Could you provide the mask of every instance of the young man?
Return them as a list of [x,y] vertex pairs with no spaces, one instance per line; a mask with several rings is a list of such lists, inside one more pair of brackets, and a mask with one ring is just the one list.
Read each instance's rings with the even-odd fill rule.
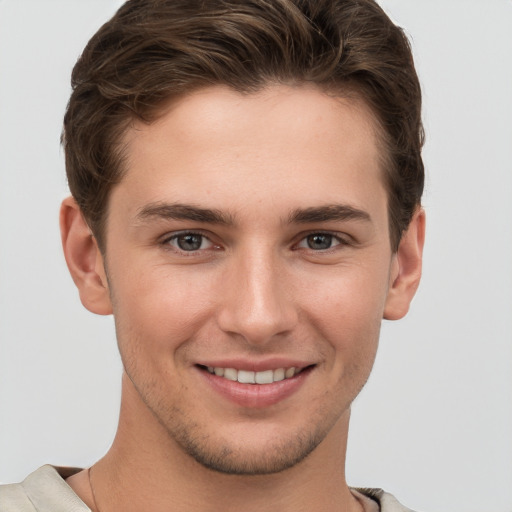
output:
[[367,380],[376,354],[381,320],[404,317],[420,280],[425,215],[420,206],[423,183],[420,89],[406,38],[372,0],[187,0],[131,0],[92,38],[72,73],[73,91],[65,118],[63,142],[72,197],[62,202],[61,227],[65,257],[84,306],[96,314],[113,314],[124,369],[120,421],[115,441],[105,457],[86,470],[66,470],[44,466],[18,485],[5,486],[0,492],[0,510],[186,511],[405,511],[403,507],[385,491],[350,489],[345,482],[344,464],[351,404]]

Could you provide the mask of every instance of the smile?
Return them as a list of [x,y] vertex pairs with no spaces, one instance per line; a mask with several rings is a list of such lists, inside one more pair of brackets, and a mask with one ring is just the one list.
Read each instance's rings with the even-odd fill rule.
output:
[[297,368],[293,367],[287,368],[279,368],[272,370],[256,371],[238,370],[233,368],[207,367],[207,372],[231,381],[236,381],[245,384],[270,384],[288,379],[293,377],[301,372],[303,368]]
[[307,380],[317,364],[302,364],[298,361],[279,361],[253,362],[232,360],[207,364],[196,364],[208,387],[238,407],[260,409],[275,405],[297,393]]

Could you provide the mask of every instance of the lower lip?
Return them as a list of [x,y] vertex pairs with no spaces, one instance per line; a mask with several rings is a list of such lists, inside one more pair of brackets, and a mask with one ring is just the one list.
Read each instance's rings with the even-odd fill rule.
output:
[[210,373],[206,370],[198,369],[211,387],[222,396],[232,402],[242,407],[255,408],[264,408],[278,403],[286,399],[298,391],[313,369],[310,367],[305,369],[293,377],[269,384],[245,384],[223,378]]

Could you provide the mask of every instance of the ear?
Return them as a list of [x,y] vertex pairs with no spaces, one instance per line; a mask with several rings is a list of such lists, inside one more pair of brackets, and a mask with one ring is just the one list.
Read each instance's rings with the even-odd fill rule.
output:
[[418,208],[413,217],[406,232],[403,235],[393,261],[392,266],[390,280],[390,285],[384,311],[383,318],[390,320],[396,320],[402,318],[407,314],[411,302],[419,285],[422,268],[422,258],[425,235],[425,213],[423,209]]
[[83,216],[79,207],[73,198],[69,197],[62,202],[60,213],[60,224],[62,244],[67,265],[73,280],[78,289],[82,304],[91,312],[102,315],[112,314],[112,307],[103,258],[92,233]]

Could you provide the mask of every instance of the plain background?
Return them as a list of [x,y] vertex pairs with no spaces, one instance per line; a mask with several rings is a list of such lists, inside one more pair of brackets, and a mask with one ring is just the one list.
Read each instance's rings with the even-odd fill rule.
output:
[[[384,0],[380,3],[410,35],[424,92],[427,185],[424,203],[429,218],[423,282],[407,319],[384,325],[377,363],[369,383],[354,405],[347,468],[350,485],[384,487],[410,507],[425,512],[512,511],[512,2],[508,0]],[[115,431],[119,403],[120,367],[111,318],[96,317],[82,308],[62,258],[57,222],[59,202],[67,194],[62,155],[59,145],[61,121],[68,95],[70,69],[89,37],[120,5],[119,0],[0,0],[0,482],[17,481],[43,463],[87,466],[106,452]]]

